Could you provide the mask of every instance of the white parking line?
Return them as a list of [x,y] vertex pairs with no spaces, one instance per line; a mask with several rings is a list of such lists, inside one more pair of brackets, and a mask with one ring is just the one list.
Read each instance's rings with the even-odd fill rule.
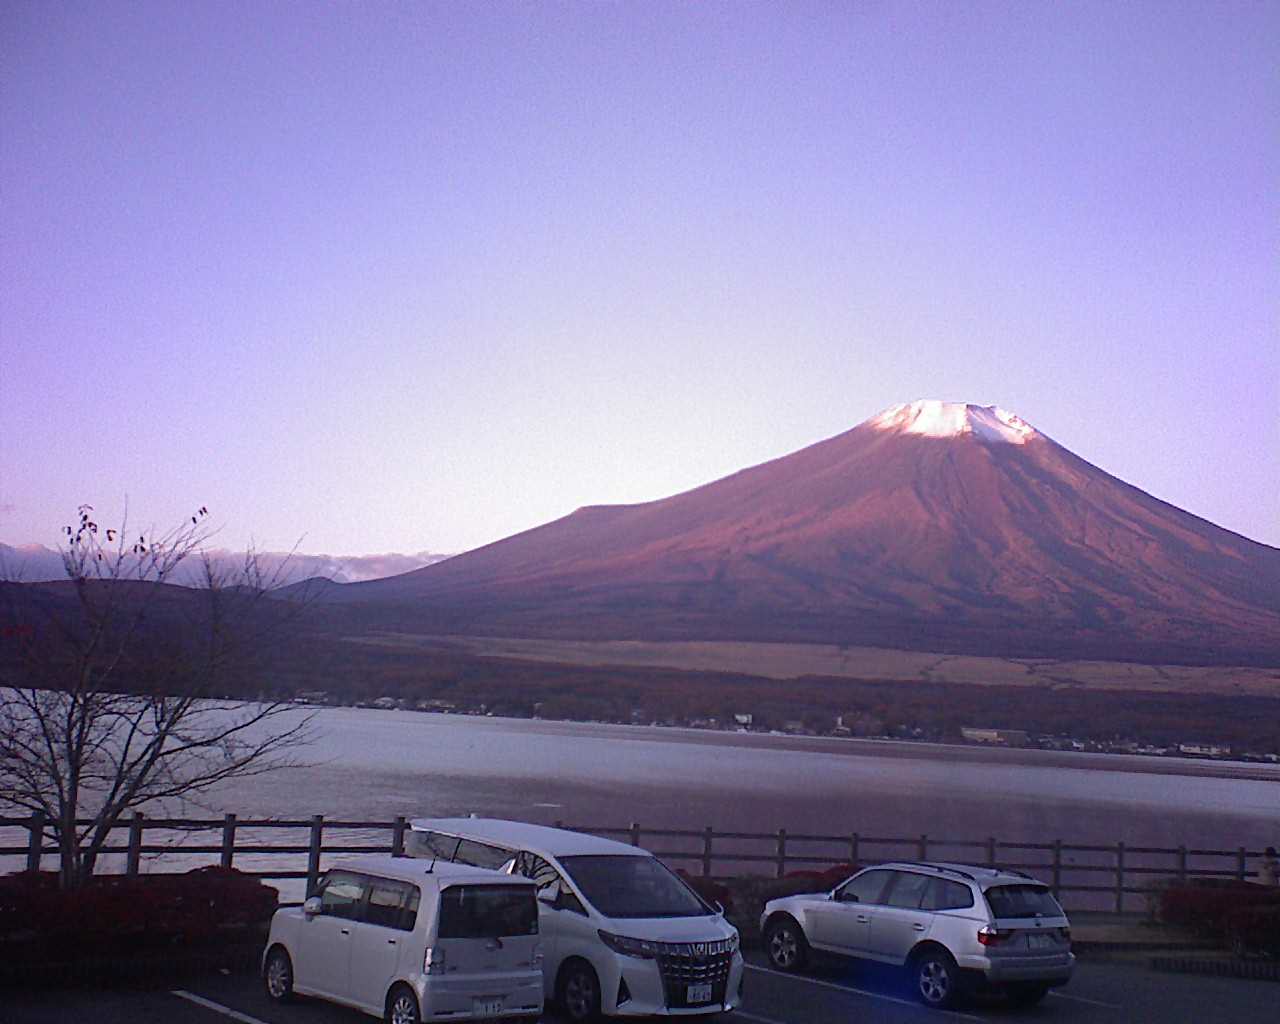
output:
[[238,1011],[184,990],[172,990],[171,994],[223,1015],[242,1024],[267,1024],[260,1019]]
[[[785,973],[748,963],[744,966],[749,970],[848,993],[852,993],[897,1004],[918,1010],[926,1010],[927,1008],[916,1002],[850,986],[792,974]],[[983,1022],[983,1018],[953,1011],[927,1010],[934,1015],[941,1015],[956,1019]]]
[[783,1024],[783,1022],[776,1021],[772,1019],[749,1013],[745,1011],[734,1009],[729,1014],[760,1024]]
[[1104,1008],[1119,1010],[1123,1008],[1117,1004],[1113,1004],[1090,999],[1083,997],[1062,993],[1055,991],[1051,991],[1048,995],[1058,998]]

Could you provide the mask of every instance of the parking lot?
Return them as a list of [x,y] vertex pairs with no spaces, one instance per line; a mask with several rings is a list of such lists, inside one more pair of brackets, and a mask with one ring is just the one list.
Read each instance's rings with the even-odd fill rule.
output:
[[[1071,984],[1032,1009],[1013,1010],[995,1002],[971,1005],[957,1011],[932,1011],[913,1003],[896,974],[870,966],[822,965],[802,976],[782,975],[766,968],[758,955],[750,956],[744,1008],[722,1018],[726,1024],[925,1024],[929,1021],[1047,1021],[1080,1024],[1180,1024],[1244,1024],[1274,1020],[1280,989],[1275,983],[1157,973],[1138,963],[1083,962]],[[311,999],[284,1007],[270,1003],[253,974],[214,974],[160,989],[8,991],[0,994],[1,1024],[56,1024],[76,1020],[92,1020],[97,1024],[146,1024],[178,1021],[193,1024],[352,1024],[372,1018]],[[561,1020],[551,1011],[543,1018],[549,1024]]]

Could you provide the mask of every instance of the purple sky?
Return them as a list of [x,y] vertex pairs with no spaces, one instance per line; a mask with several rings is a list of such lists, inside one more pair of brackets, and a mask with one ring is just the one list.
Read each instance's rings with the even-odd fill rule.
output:
[[111,521],[127,496],[134,519],[168,526],[201,503],[224,525],[217,543],[344,553],[467,549],[591,504],[656,499],[835,434],[894,403],[924,397],[1002,404],[1105,470],[1223,526],[1280,546],[1280,189],[1280,3],[875,4],[620,4],[8,3],[0,23],[0,541],[50,543],[81,500]]

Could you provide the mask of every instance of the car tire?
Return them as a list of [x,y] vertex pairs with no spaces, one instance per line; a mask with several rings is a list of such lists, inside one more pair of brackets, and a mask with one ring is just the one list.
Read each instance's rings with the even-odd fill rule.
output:
[[287,1003],[294,1000],[293,983],[293,971],[291,959],[287,951],[282,946],[275,946],[268,954],[264,967],[263,976],[264,985],[268,998],[277,1003]]
[[955,1005],[959,994],[960,977],[956,961],[943,949],[929,949],[915,955],[910,962],[910,976],[913,993],[919,1001],[930,1008],[945,1009]]
[[390,991],[387,997],[384,1018],[385,1024],[421,1024],[420,1010],[416,995],[408,985],[402,984],[396,984]]
[[1007,992],[1010,1003],[1015,1006],[1026,1007],[1037,1004],[1043,1000],[1051,988],[1047,984],[1035,983],[1016,983],[1007,986]]
[[775,969],[786,972],[793,972],[801,969],[808,963],[809,947],[802,928],[795,919],[788,916],[780,916],[771,921],[767,927],[764,936],[765,948],[769,963]]
[[557,989],[557,1000],[567,1019],[575,1024],[586,1024],[599,1020],[601,1016],[601,989],[597,974],[589,964],[579,959],[567,964],[561,972]]

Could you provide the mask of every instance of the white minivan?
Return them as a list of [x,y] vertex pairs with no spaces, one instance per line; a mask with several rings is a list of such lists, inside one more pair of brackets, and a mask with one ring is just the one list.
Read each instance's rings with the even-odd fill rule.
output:
[[581,1023],[601,1016],[698,1015],[730,1010],[741,1004],[744,969],[737,930],[726,921],[720,909],[709,904],[648,851],[605,838],[542,826],[490,818],[415,819],[406,842],[410,856],[482,866],[531,879],[536,883],[546,998],[556,1000],[569,1020]]
[[316,996],[359,1009],[393,1024],[415,1024],[429,1020],[506,1019],[536,1022],[543,1008],[542,963],[534,885],[527,880],[459,863],[435,862],[383,855],[359,857],[336,865],[321,878],[317,891],[301,907],[283,908],[274,915],[261,967],[268,996],[276,1002],[288,1001],[294,993]]

